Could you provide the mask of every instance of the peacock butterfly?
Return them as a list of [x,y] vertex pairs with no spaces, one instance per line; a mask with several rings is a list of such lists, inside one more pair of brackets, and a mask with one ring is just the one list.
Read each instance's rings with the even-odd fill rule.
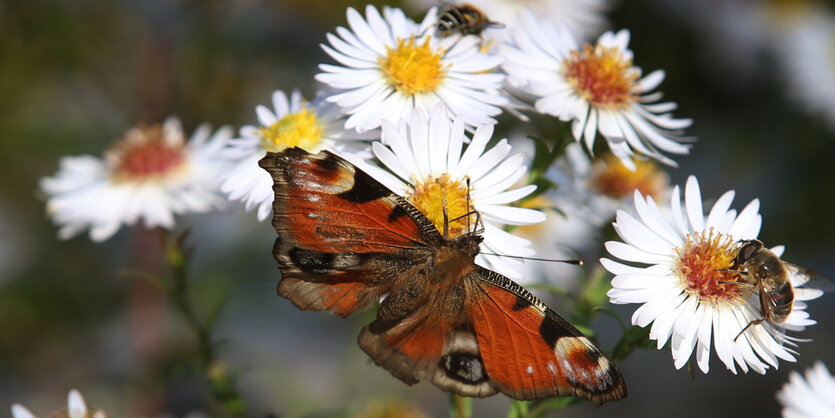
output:
[[272,175],[275,195],[273,224],[278,235],[273,251],[282,275],[277,292],[302,310],[325,311],[345,317],[382,299],[375,320],[363,328],[358,340],[360,347],[378,364],[409,385],[426,379],[446,391],[473,397],[484,397],[500,392],[519,400],[559,396],[578,396],[600,404],[626,397],[626,387],[619,369],[589,339],[524,288],[509,279],[474,263],[482,238],[476,231],[448,240],[419,210],[346,160],[326,150],[314,155],[296,147],[268,154],[258,163]]

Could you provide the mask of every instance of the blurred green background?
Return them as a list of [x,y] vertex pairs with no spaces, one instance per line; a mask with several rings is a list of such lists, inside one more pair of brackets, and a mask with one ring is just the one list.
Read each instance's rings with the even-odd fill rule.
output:
[[[237,126],[255,122],[254,106],[268,102],[272,90],[299,88],[306,97],[313,97],[318,62],[331,62],[318,46],[336,25],[345,25],[345,7],[365,4],[351,1],[260,1],[0,0],[0,411],[17,401],[41,415],[61,408],[71,387],[80,389],[91,406],[107,410],[111,416],[182,416],[195,410],[215,414],[203,382],[180,365],[191,349],[192,335],[168,307],[160,290],[125,273],[134,269],[160,271],[160,247],[154,232],[126,228],[103,244],[93,244],[84,236],[60,242],[44,212],[44,197],[38,190],[38,179],[55,173],[60,156],[98,154],[136,122],[158,122],[171,114],[180,116],[188,132],[204,121]],[[751,2],[719,1],[631,0],[613,4],[607,16],[611,28],[630,28],[636,64],[648,72],[662,67],[668,75],[659,90],[681,106],[675,115],[696,120],[689,133],[699,138],[691,156],[677,158],[682,167],[669,172],[678,185],[691,173],[700,177],[703,195],[717,197],[727,189],[737,190],[736,208],[760,197],[764,222],[760,237],[769,245],[786,244],[785,259],[835,277],[835,138],[828,123],[788,98],[785,76],[772,53],[733,11]],[[188,242],[196,249],[191,277],[197,306],[206,316],[222,301],[215,332],[220,358],[236,376],[250,416],[340,416],[368,412],[385,401],[416,408],[431,416],[446,414],[447,396],[427,383],[409,388],[369,361],[354,342],[370,313],[346,320],[325,314],[300,312],[273,291],[279,275],[271,254],[274,229],[233,205],[227,212],[184,219],[180,228],[192,230]],[[560,416],[777,416],[779,409],[773,395],[791,372],[823,359],[835,371],[835,311],[831,293],[810,304],[809,311],[819,324],[796,336],[816,340],[801,344],[799,361],[761,375],[731,375],[712,353],[711,373],[692,378],[687,370],[675,371],[668,351],[639,351],[620,365],[629,386],[629,399],[599,408],[587,403],[564,410]],[[475,401],[476,416],[503,416],[510,401],[500,396]],[[614,320],[605,317],[595,324],[603,348],[611,348],[622,332]],[[616,307],[626,321],[637,306]],[[716,29],[722,22],[732,30]]]

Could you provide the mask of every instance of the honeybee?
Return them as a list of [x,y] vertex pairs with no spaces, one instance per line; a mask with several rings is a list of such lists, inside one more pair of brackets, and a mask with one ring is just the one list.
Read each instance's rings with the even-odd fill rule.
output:
[[835,287],[828,279],[815,272],[781,260],[775,253],[764,247],[761,241],[753,239],[741,241],[734,263],[731,268],[725,271],[738,273],[740,280],[736,282],[729,282],[742,286],[759,289],[760,310],[762,317],[748,323],[736,337],[734,342],[751,326],[760,324],[766,320],[775,325],[779,326],[783,324],[791,313],[794,302],[794,290],[792,282],[793,277],[796,286],[804,285],[805,288],[816,289],[824,291],[832,291]]
[[450,5],[441,10],[438,16],[437,31],[440,36],[445,37],[457,33],[464,35],[472,34],[477,35],[490,26],[502,27],[504,25],[498,22],[490,21],[482,11],[473,5],[465,3],[458,5]]

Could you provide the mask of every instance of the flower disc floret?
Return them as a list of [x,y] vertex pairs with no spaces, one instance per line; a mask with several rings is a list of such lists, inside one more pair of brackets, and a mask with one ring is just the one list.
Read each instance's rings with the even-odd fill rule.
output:
[[634,170],[627,168],[614,154],[608,153],[598,161],[594,163],[589,180],[593,190],[611,198],[620,200],[631,196],[634,190],[638,190],[642,195],[651,196],[657,199],[665,194],[668,188],[668,178],[666,174],[653,160],[632,158],[635,166]]
[[415,45],[415,39],[414,35],[409,38],[408,42],[402,38],[398,39],[396,48],[386,47],[387,57],[380,57],[380,67],[389,82],[396,90],[409,95],[432,92],[436,90],[443,80],[444,73],[441,59],[445,51],[439,47],[434,53],[431,49],[429,37],[420,45]]
[[453,180],[449,174],[445,173],[436,178],[428,178],[415,182],[414,191],[407,196],[407,200],[431,220],[439,231],[444,231],[444,203],[446,206],[449,238],[456,238],[472,231],[472,226],[475,225],[476,220],[474,215],[466,216],[474,210],[469,200],[468,189],[465,182]]
[[286,148],[299,147],[308,150],[314,149],[321,141],[323,129],[317,118],[316,113],[311,109],[306,106],[297,112],[286,114],[280,119],[266,127],[260,127],[259,130],[264,150],[272,152],[278,152]]
[[158,124],[150,126],[142,126],[129,130],[123,139],[116,143],[106,154],[105,158],[113,169],[113,181],[120,182],[142,182],[163,179],[184,167],[186,160],[184,154],[184,143],[180,141],[166,141],[162,125]]
[[716,232],[711,228],[709,232],[704,231],[688,234],[683,245],[676,249],[676,254],[674,258],[674,272],[682,281],[682,285],[687,292],[698,296],[701,301],[709,301],[715,303],[725,301],[734,300],[741,296],[746,296],[751,293],[750,288],[735,284],[738,274],[726,270],[732,265],[736,255],[737,246],[728,235]]
[[637,86],[637,82],[640,77],[640,71],[632,65],[631,58],[616,47],[607,47],[599,44],[593,47],[587,43],[582,50],[573,50],[563,63],[562,72],[568,83],[572,85],[578,96],[587,100],[593,105],[617,108],[628,107],[635,99],[634,92]]

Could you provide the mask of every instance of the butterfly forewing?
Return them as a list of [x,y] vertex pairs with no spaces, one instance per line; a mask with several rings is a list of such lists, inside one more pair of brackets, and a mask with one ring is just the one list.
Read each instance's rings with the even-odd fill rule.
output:
[[301,309],[330,311],[343,317],[372,303],[388,291],[388,281],[412,265],[417,253],[425,253],[433,241],[441,240],[440,236],[427,236],[414,219],[416,210],[401,198],[346,161],[326,151],[315,155],[294,147],[279,153],[269,153],[259,164],[273,176],[275,195],[273,225],[278,233],[274,253],[283,274],[277,291]]

